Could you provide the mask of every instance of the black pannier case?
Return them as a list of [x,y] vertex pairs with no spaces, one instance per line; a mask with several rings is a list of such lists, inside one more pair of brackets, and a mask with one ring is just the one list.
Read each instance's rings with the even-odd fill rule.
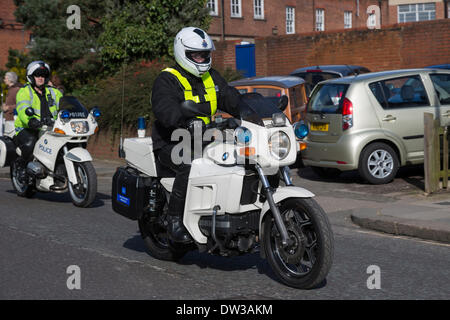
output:
[[129,167],[119,167],[114,174],[112,184],[112,206],[114,211],[119,214],[133,220],[139,219],[142,215],[144,207],[148,206],[151,181],[151,177],[146,177],[140,176],[138,171],[136,169]]

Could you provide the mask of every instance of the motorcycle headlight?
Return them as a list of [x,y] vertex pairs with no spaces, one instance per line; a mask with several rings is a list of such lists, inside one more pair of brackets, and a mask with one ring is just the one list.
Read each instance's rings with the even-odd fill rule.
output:
[[83,134],[88,132],[89,130],[89,126],[87,121],[72,121],[70,124],[73,132],[79,134]]
[[269,149],[271,153],[276,159],[281,160],[282,160],[287,157],[288,154],[290,150],[291,146],[290,140],[287,134],[281,131],[278,131],[271,135],[268,142],[269,144]]

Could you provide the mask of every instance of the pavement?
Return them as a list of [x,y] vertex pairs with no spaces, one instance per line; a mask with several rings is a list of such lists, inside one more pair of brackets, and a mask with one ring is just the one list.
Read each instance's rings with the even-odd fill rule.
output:
[[[374,230],[400,236],[407,236],[446,243],[450,243],[450,190],[445,190],[434,194],[426,196],[424,193],[419,191],[412,195],[398,199],[398,201],[384,204],[375,208],[354,208],[348,212],[353,223],[363,228]],[[93,162],[98,177],[112,177],[117,167],[123,165],[124,161],[100,160],[95,159]],[[7,168],[0,168],[0,178],[9,178],[9,167]]]

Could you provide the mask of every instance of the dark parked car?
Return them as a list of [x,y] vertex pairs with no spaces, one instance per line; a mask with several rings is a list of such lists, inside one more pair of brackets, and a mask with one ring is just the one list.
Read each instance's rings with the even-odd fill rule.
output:
[[306,83],[306,92],[308,96],[317,83],[326,80],[348,76],[366,73],[371,72],[368,68],[362,66],[350,65],[319,65],[315,66],[304,67],[297,69],[290,73],[290,75],[300,77],[304,79]]

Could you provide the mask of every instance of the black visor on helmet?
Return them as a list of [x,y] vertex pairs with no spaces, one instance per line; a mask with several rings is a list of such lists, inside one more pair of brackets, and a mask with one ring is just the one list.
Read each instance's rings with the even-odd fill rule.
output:
[[48,78],[49,74],[48,69],[44,67],[41,67],[37,69],[33,74],[33,76],[37,77],[41,77]]
[[[186,57],[190,60],[195,63],[205,64],[210,62],[210,51],[188,51],[187,49],[186,53]],[[203,61],[200,60],[203,59]]]

